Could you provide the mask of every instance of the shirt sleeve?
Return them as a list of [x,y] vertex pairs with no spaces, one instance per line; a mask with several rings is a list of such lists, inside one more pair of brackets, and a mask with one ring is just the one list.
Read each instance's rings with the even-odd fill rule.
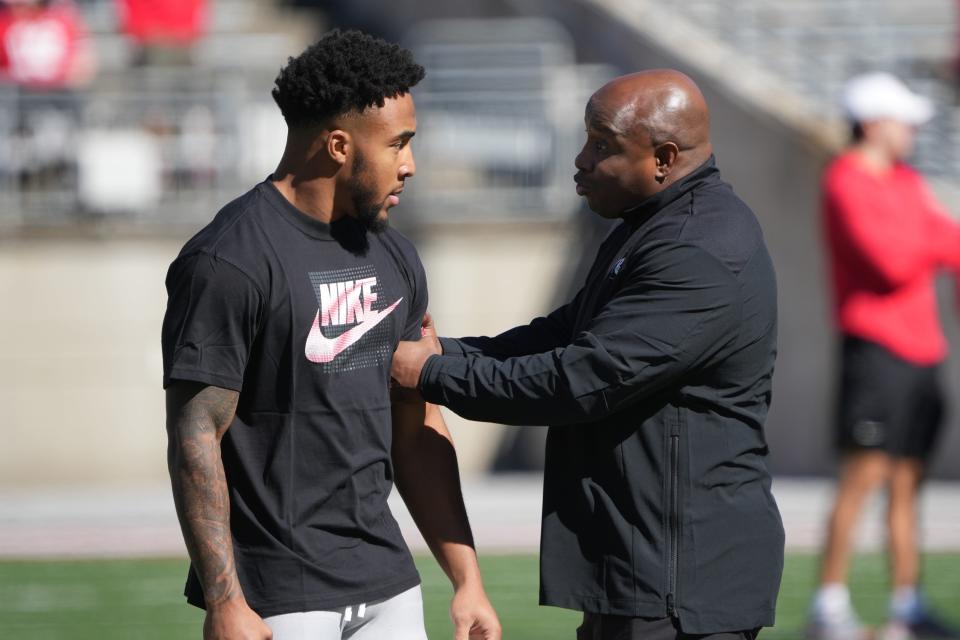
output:
[[742,299],[736,277],[714,257],[694,245],[666,241],[645,249],[641,259],[634,258],[624,285],[571,342],[543,353],[510,358],[431,356],[419,379],[422,396],[432,403],[443,404],[465,418],[509,424],[562,425],[593,422],[673,385],[681,377],[720,358],[737,339]]
[[928,236],[930,245],[935,248],[938,260],[941,266],[955,271],[960,270],[960,225],[950,215],[948,211],[937,199],[929,185],[918,174],[917,179],[919,184],[918,191],[927,216],[929,232]]
[[[837,175],[827,182],[825,192],[825,205],[830,213],[830,223],[845,250],[856,256],[865,274],[870,274],[880,288],[891,290],[911,281],[932,268],[945,264],[956,264],[960,259],[960,234],[956,229],[946,228],[934,233],[907,233],[901,221],[904,215],[921,215],[930,219],[934,200],[920,177],[916,176],[914,208],[909,212],[893,208],[876,189],[845,173],[842,180]],[[950,224],[949,220],[943,218],[943,223]]]
[[178,259],[171,266],[167,276],[168,303],[162,330],[162,345],[165,389],[174,380],[194,381],[237,391],[241,390],[248,357],[257,333],[264,300],[259,289],[247,275],[230,263],[203,253]]
[[425,270],[416,252],[412,251],[406,260],[410,267],[410,277],[411,297],[408,314],[403,332],[402,339],[406,341],[420,341],[422,320],[428,309],[429,295]]
[[449,338],[439,338],[445,355],[482,355],[500,359],[544,352],[568,343],[572,336],[574,321],[574,311],[578,306],[582,297],[582,289],[571,302],[555,310],[546,316],[537,318],[526,325],[519,326],[493,337],[469,337],[457,339]]
[[0,9],[0,77],[6,78],[9,73],[9,61],[6,40],[7,42],[6,34],[10,24],[10,19],[6,10]]

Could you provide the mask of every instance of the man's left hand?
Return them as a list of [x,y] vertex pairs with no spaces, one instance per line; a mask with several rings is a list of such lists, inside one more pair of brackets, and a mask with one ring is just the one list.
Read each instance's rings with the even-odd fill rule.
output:
[[457,590],[451,603],[450,615],[454,625],[454,640],[501,640],[502,634],[499,619],[482,586],[464,586]]
[[427,359],[432,355],[441,355],[442,352],[431,317],[428,313],[423,320],[421,333],[423,338],[417,342],[401,341],[394,354],[391,369],[391,376],[397,385],[404,388],[415,389],[417,387],[422,369]]

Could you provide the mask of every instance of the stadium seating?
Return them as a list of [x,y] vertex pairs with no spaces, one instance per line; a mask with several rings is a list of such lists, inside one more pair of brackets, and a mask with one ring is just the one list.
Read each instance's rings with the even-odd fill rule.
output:
[[920,169],[931,175],[955,178],[960,175],[960,157],[955,144],[943,144],[943,140],[957,140],[960,115],[956,105],[956,84],[957,28],[956,3],[951,0],[913,0],[906,2],[895,0],[696,0],[685,4],[681,18],[687,18],[734,48],[753,63],[771,71],[806,98],[816,103],[823,116],[840,119],[839,94],[845,80],[858,73],[870,70],[886,70],[902,78],[914,89],[930,97],[936,104],[937,114],[932,122],[919,131],[914,161]]

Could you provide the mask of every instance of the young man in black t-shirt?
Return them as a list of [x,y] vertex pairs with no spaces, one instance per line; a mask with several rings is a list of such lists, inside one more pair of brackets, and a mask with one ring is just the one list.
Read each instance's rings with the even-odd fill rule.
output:
[[284,154],[274,174],[220,211],[214,220],[186,244],[166,276],[169,301],[163,328],[164,380],[167,396],[168,459],[177,510],[192,563],[185,592],[190,603],[206,608],[204,638],[352,639],[425,639],[418,575],[386,500],[394,480],[423,535],[456,589],[450,611],[460,637],[500,638],[499,623],[484,591],[459,486],[456,458],[449,435],[437,408],[418,399],[390,398],[389,373],[392,353],[400,340],[417,340],[428,302],[424,270],[411,242],[387,226],[388,209],[398,204],[403,185],[415,170],[410,144],[417,125],[410,90],[425,73],[406,50],[359,33],[333,31],[288,64],[279,74],[273,94],[290,128]]

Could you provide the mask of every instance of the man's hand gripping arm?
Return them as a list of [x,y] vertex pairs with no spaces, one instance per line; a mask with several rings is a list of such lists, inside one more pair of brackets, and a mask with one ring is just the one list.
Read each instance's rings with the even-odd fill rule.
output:
[[[478,638],[485,640],[500,640],[501,634],[500,623],[483,587],[472,536],[461,492],[456,454],[452,440],[438,407],[424,402],[417,394],[397,389],[392,404],[393,425],[393,456],[396,485],[420,531],[444,571],[452,582],[455,592],[449,612],[455,626],[455,640]],[[435,342],[436,336],[427,317],[424,328],[424,342]]]

